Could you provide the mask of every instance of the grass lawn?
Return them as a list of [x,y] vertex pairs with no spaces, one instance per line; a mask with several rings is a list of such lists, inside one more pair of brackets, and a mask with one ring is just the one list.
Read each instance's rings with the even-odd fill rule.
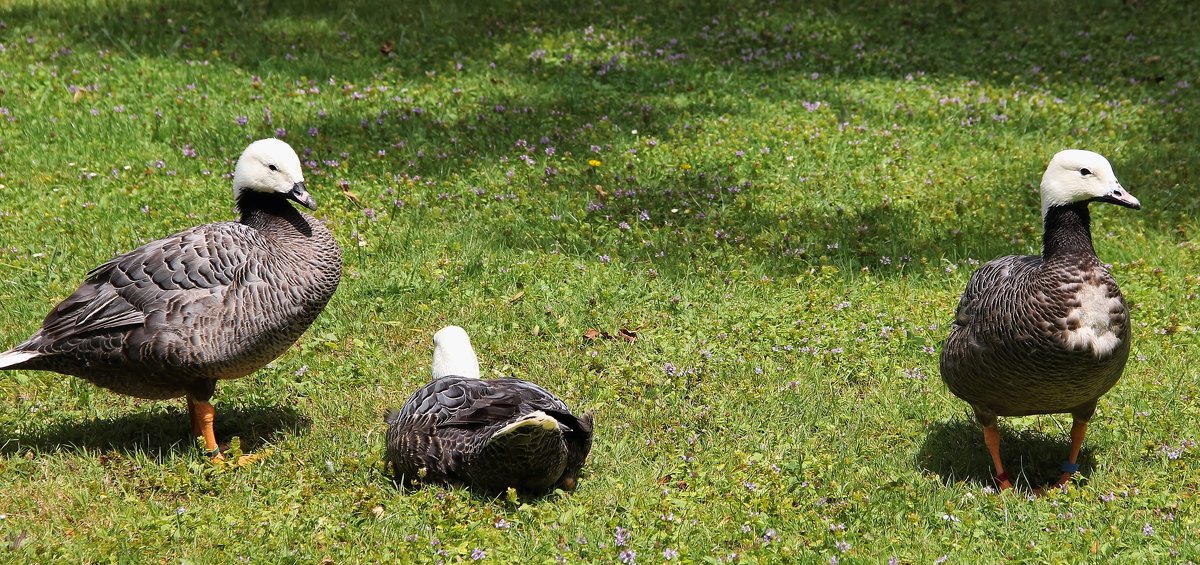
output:
[[[1188,2],[861,3],[468,1],[354,2],[16,0],[0,3],[0,349],[22,341],[91,268],[121,251],[199,223],[231,219],[232,163],[250,140],[278,135],[305,160],[307,185],[346,252],[343,284],[323,315],[291,351],[251,376],[217,386],[217,437],[258,458],[246,466],[210,464],[189,439],[184,403],[132,400],[50,372],[0,374],[0,561],[133,562],[635,562],[1079,562],[1200,560],[1200,409],[1196,362],[1200,283],[1200,7]],[[1069,446],[1067,415],[1002,419],[1003,453],[1021,493],[992,493],[991,464],[969,409],[940,383],[936,359],[959,295],[975,266],[998,255],[1040,251],[1038,182],[1051,154],[1069,146],[1102,152],[1144,210],[1094,206],[1093,237],[1132,306],[1134,349],[1122,381],[1100,402],[1072,488],[1033,500],[1028,490],[1053,478]],[[577,491],[534,501],[483,498],[460,489],[398,489],[382,471],[383,414],[427,380],[432,333],[450,322],[470,331],[487,375],[533,379],[596,417],[596,442]]]

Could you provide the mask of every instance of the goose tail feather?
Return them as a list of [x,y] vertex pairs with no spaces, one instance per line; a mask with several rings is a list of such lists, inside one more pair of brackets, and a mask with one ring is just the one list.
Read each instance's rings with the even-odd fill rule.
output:
[[31,359],[38,357],[38,353],[34,352],[15,350],[10,350],[0,354],[0,369],[18,368],[19,365]]

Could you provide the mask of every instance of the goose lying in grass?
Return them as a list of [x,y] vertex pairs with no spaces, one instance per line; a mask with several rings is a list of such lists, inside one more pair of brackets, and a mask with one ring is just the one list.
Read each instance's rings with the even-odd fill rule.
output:
[[388,414],[387,456],[398,481],[420,481],[458,484],[495,494],[511,487],[524,494],[543,494],[555,488],[572,490],[592,442],[592,414],[575,416],[561,400],[536,384],[517,379],[481,380],[477,359],[465,330],[456,326],[447,326],[434,335],[433,381],[413,394],[400,410]]
[[987,262],[973,274],[957,308],[956,318],[941,353],[940,372],[950,391],[970,404],[983,429],[985,442],[995,465],[996,479],[1003,490],[1013,486],[1000,458],[997,416],[1072,413],[1071,449],[1055,487],[1066,483],[1078,469],[1077,458],[1098,399],[1119,380],[1130,351],[1130,321],[1128,307],[1116,283],[1095,252],[1091,241],[1089,204],[1098,201],[1140,210],[1140,202],[1120,185],[1108,161],[1097,153],[1070,149],[1055,154],[1041,180],[1041,194],[1044,229],[1042,256],[1007,256]]
[[250,143],[239,159],[234,172],[233,192],[241,220],[201,225],[149,243],[100,265],[88,274],[84,283],[46,316],[40,329],[24,342],[0,355],[0,369],[46,370],[79,377],[112,391],[147,399],[186,398],[194,436],[202,438],[210,456],[221,458],[213,429],[214,407],[209,403],[218,380],[246,376],[281,354],[304,332],[333,295],[340,281],[341,255],[337,243],[322,223],[292,207],[290,200],[315,210],[315,202],[306,189],[299,159],[289,145],[275,138]]

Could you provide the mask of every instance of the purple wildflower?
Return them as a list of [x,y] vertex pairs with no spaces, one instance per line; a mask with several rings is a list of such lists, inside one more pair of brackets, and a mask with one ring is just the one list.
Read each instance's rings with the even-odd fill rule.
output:
[[614,529],[614,545],[621,547],[625,546],[628,542],[629,532],[624,528],[619,526]]

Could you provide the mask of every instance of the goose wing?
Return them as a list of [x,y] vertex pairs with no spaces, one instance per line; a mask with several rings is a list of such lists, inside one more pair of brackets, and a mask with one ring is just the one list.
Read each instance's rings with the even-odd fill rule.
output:
[[975,271],[972,275],[956,309],[954,325],[960,327],[969,327],[992,316],[996,311],[995,305],[1008,303],[1008,309],[1014,306],[1008,298],[1021,284],[1025,273],[1041,264],[1041,258],[1036,256],[1006,256],[988,262]]
[[82,285],[53,309],[44,319],[40,339],[59,342],[100,332],[117,331],[143,325],[157,311],[186,311],[193,302],[206,302],[212,297],[218,297],[239,278],[255,248],[261,248],[261,236],[251,228],[237,223],[220,223],[200,226],[147,244],[114,258],[90,271]]

